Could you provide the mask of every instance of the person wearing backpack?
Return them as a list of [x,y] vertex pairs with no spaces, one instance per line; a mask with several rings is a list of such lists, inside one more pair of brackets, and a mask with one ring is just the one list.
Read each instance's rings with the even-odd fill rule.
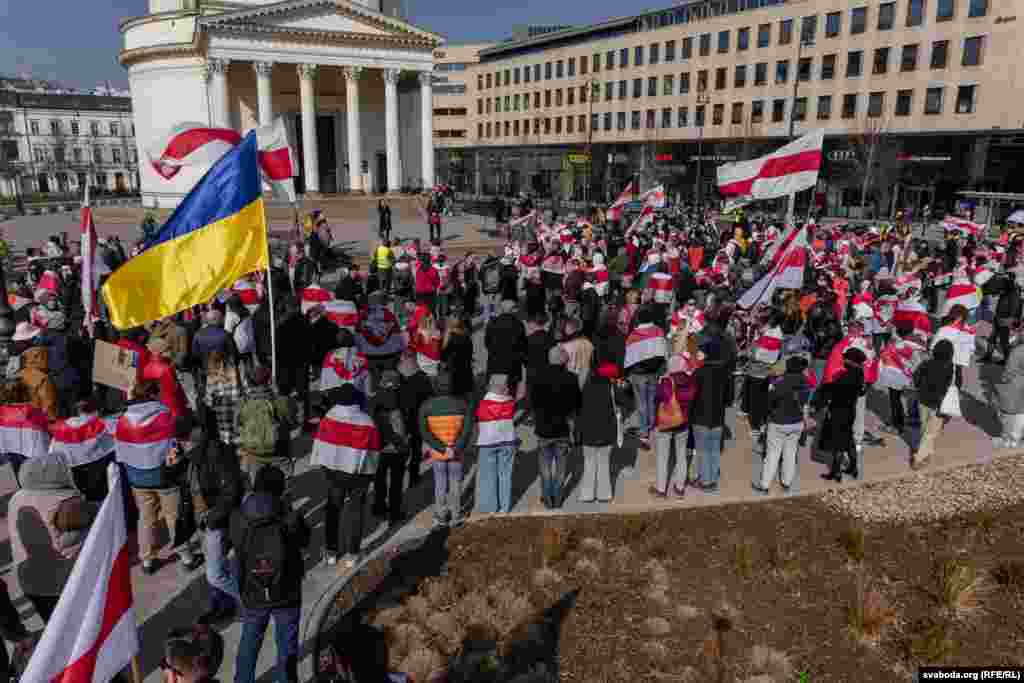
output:
[[309,543],[310,531],[300,513],[290,509],[284,498],[285,472],[273,466],[265,466],[256,473],[252,494],[245,498],[230,520],[230,537],[236,550],[241,606],[242,633],[238,648],[235,683],[254,683],[257,662],[269,621],[273,616],[277,649],[275,680],[279,683],[298,683],[299,632],[304,568],[302,551]]
[[380,462],[375,475],[373,513],[378,517],[387,517],[390,525],[395,526],[403,518],[402,503],[403,486],[408,457],[408,438],[399,399],[400,376],[395,370],[387,370],[382,373],[378,389],[370,401],[369,412],[381,436],[381,453]]
[[250,386],[245,398],[240,402],[238,410],[238,459],[246,479],[250,483],[258,468],[270,464],[289,472],[291,461],[288,450],[290,430],[297,419],[295,403],[288,398],[276,394],[271,384],[272,374],[268,367],[256,366],[249,371]]

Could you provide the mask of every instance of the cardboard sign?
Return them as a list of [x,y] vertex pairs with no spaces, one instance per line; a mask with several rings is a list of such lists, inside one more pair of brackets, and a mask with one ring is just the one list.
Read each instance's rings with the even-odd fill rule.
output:
[[135,382],[138,372],[139,356],[138,352],[122,348],[111,343],[98,340],[95,343],[93,382],[125,391],[129,391]]

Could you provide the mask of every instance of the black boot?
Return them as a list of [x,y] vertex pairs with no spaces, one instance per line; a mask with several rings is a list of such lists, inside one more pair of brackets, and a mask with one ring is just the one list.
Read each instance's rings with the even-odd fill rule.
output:
[[858,478],[857,455],[855,450],[854,453],[848,456],[846,465],[843,469],[843,472],[855,479]]
[[828,474],[821,475],[823,479],[835,481],[841,483],[842,479],[843,459],[843,452],[833,452],[832,462]]

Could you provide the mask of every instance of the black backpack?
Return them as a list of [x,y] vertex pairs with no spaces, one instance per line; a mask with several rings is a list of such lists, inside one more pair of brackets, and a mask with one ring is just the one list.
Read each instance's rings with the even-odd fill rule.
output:
[[248,608],[275,607],[288,599],[290,577],[289,566],[290,561],[288,531],[284,518],[274,516],[250,521],[244,533],[243,544],[239,554],[241,603]]

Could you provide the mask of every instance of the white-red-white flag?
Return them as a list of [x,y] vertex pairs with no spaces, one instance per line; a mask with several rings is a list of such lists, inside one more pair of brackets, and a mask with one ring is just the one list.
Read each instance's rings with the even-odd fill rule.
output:
[[751,201],[782,197],[816,186],[821,165],[824,130],[818,129],[765,156],[755,159],[727,164],[718,167],[717,172],[718,189],[721,195],[728,198],[743,198]]
[[265,181],[270,185],[275,197],[294,203],[296,199],[293,177],[298,174],[295,156],[289,143],[283,117],[277,117],[270,125],[257,128],[257,141],[259,152],[259,162]]
[[644,206],[640,214],[630,227],[627,229],[626,234],[629,234],[636,230],[637,230],[646,225],[652,224],[654,220],[654,209],[650,206]]
[[140,649],[138,629],[135,619],[130,575],[131,555],[127,539],[123,496],[116,465],[111,463],[109,471],[110,482],[109,491],[91,528],[55,610],[44,631],[20,680],[24,683],[107,683],[128,665]]
[[87,177],[81,214],[81,276],[82,298],[85,315],[84,319],[86,327],[92,337],[95,322],[99,316],[99,312],[97,292],[99,291],[100,277],[110,272],[99,255],[97,247],[97,236],[90,204],[90,185]]
[[738,304],[741,308],[748,309],[760,302],[770,302],[775,289],[799,289],[803,286],[804,272],[807,261],[808,242],[806,230],[800,229],[791,243],[786,249],[774,268],[760,280],[739,299]]
[[958,232],[966,236],[972,236],[979,237],[985,228],[985,224],[980,224],[958,217],[948,215],[943,218],[942,225],[944,229]]
[[667,198],[664,185],[660,185],[642,193],[639,198],[643,205],[655,208],[665,208],[667,202]]
[[765,263],[770,264],[770,267],[774,267],[796,237],[797,233],[803,229],[798,226],[791,227],[782,240],[776,239],[765,251],[761,258],[761,263]]
[[610,220],[620,220],[622,215],[622,208],[632,200],[633,196],[637,189],[632,180],[623,190],[617,198],[611,205],[606,213],[606,217]]

